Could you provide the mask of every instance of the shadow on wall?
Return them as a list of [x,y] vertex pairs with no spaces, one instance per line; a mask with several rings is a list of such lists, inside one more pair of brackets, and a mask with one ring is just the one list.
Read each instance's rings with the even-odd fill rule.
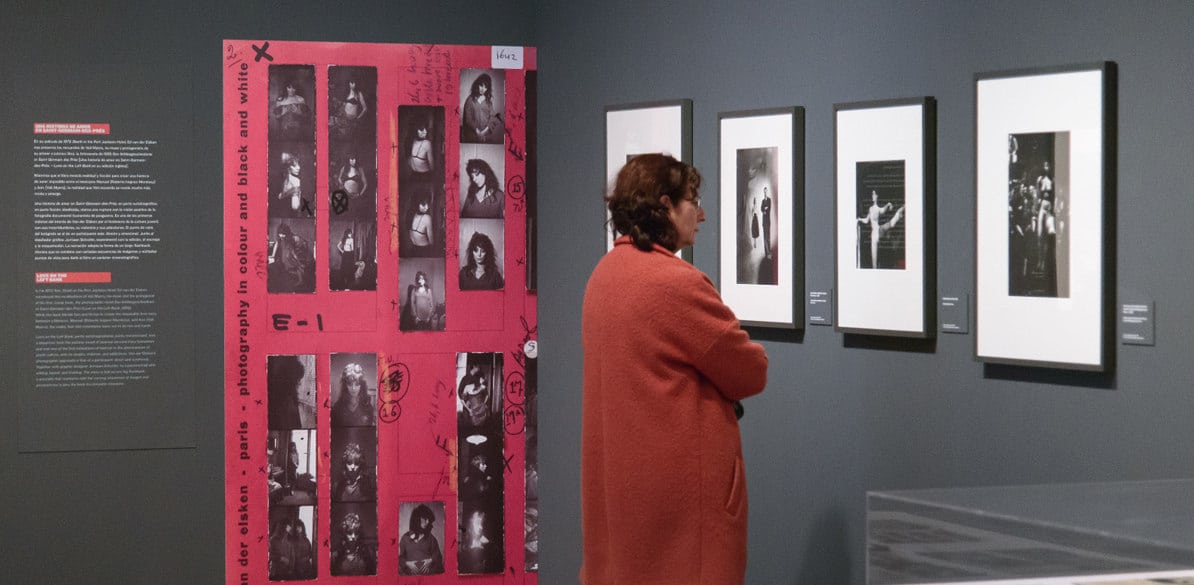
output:
[[809,544],[802,558],[806,560],[795,583],[799,585],[842,585],[851,583],[851,562],[845,515],[839,509],[831,509],[820,515],[812,525],[808,540]]

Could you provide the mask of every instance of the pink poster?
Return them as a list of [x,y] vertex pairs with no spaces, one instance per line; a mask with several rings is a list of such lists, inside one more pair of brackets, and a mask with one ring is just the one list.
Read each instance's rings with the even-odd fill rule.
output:
[[226,501],[226,583],[235,584],[314,580],[323,583],[405,583],[536,584],[538,562],[536,438],[537,316],[528,239],[528,122],[533,121],[535,48],[518,47],[337,43],[235,40],[223,43]]

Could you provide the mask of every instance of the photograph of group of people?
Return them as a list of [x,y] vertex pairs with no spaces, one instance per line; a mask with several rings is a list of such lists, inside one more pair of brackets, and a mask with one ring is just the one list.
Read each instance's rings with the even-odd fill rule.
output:
[[457,568],[459,574],[491,574],[503,572],[504,547],[503,542],[503,464],[502,386],[503,380],[503,353],[460,353],[457,357],[457,482],[459,533],[457,549]]
[[906,181],[904,160],[889,160],[885,161],[862,161],[856,163],[856,269],[891,269],[902,270],[906,268]]
[[1041,133],[1009,134],[1008,215],[1008,295],[1015,296],[1069,298],[1069,175],[1068,170],[1069,150],[1069,132],[1047,132]]
[[267,290],[272,293],[309,293],[315,291],[315,231],[316,201],[315,70],[310,65],[270,65],[268,73],[269,80],[268,91],[268,216],[269,230]]
[[377,568],[377,462],[378,458],[377,425],[377,356],[373,353],[334,353],[330,355],[331,433],[330,439],[331,495],[331,544],[330,573],[335,576],[375,575]]
[[377,202],[377,105],[377,70],[373,67],[345,66],[328,66],[328,144],[329,154],[327,207],[329,211],[329,286],[331,290],[376,290]]
[[270,542],[268,564],[268,573],[271,580],[296,580],[311,579],[316,576],[316,562],[311,539],[316,530],[315,515],[317,503],[317,460],[315,355],[272,355],[267,357],[268,428],[267,443]]

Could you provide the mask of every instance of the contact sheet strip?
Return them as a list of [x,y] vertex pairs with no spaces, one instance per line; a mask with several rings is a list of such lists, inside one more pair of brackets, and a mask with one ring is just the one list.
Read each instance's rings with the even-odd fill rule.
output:
[[537,584],[537,523],[536,410],[537,316],[528,245],[527,167],[527,73],[535,69],[534,48],[476,46],[324,43],[240,40],[224,42],[225,275],[226,583],[283,581]]

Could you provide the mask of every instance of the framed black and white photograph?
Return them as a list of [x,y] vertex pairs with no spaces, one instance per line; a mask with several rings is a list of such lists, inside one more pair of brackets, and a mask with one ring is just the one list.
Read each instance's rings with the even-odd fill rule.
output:
[[[639,154],[656,153],[666,154],[686,163],[692,163],[692,100],[679,100],[610,106],[605,109],[606,183],[603,193],[608,193],[618,173],[629,159]],[[609,219],[609,214],[603,203],[605,222],[605,236],[606,250],[612,249],[614,240],[620,234],[615,234]],[[691,262],[691,247],[680,250],[680,255]]]
[[1106,372],[1112,366],[1114,330],[1116,78],[1115,63],[1103,62],[1095,64],[977,74],[976,81],[976,358],[986,362]]
[[720,290],[723,299],[744,325],[785,328],[802,328],[804,320],[804,109],[799,107],[719,113],[720,241]]
[[835,330],[846,333],[926,338],[935,336],[936,240],[935,201],[936,156],[935,101],[931,96],[914,98],[835,104],[835,291]]

